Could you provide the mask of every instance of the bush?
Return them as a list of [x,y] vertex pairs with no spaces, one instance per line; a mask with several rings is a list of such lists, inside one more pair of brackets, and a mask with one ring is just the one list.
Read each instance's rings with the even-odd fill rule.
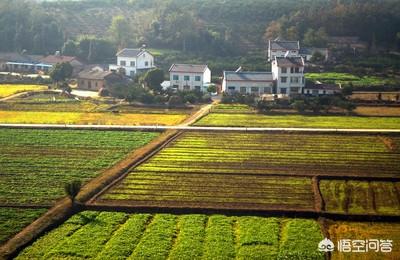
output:
[[174,95],[170,97],[168,101],[168,106],[172,107],[175,106],[182,105],[183,103],[183,101],[181,97],[177,95]]
[[188,103],[186,102],[193,104],[195,104],[198,98],[194,93],[189,93],[185,95],[184,95],[183,99],[184,103]]
[[101,88],[98,93],[100,95],[98,96],[105,97],[106,97],[110,95],[110,91],[109,90],[105,88]]
[[298,112],[302,113],[307,109],[307,105],[304,100],[297,100],[292,103],[292,107],[298,111]]

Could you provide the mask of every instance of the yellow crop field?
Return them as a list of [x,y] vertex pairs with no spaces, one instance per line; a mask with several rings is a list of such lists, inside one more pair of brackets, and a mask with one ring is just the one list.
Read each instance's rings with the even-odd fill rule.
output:
[[89,124],[98,125],[176,125],[183,121],[188,116],[183,114],[153,114],[109,113],[101,113],[79,112],[56,112],[34,111],[0,111],[0,123],[4,123],[49,124],[82,124],[91,125]]
[[1,84],[0,87],[0,98],[2,98],[18,93],[27,91],[38,90],[43,90],[47,89],[47,86],[39,85],[22,85],[24,84],[19,85]]

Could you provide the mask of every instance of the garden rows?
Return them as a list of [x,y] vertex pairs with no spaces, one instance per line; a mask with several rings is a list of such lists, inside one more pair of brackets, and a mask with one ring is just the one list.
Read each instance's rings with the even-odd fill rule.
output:
[[319,225],[315,220],[299,219],[251,217],[229,217],[221,215],[204,215],[136,214],[129,215],[125,213],[97,212],[86,211],[73,216],[62,225],[37,240],[33,244],[22,251],[16,259],[155,259],[267,259],[291,259],[295,257],[302,259],[308,258],[324,260],[324,255],[316,249],[323,236]]
[[[340,178],[341,176],[372,177],[397,177],[400,169],[398,148],[394,144],[400,141],[398,137],[358,135],[286,134],[273,134],[223,133],[219,134],[190,132],[186,132],[182,136],[144,163],[131,171],[123,180],[100,196],[94,203],[98,205],[183,208],[231,209],[242,210],[284,210],[308,212],[317,210],[319,206],[315,196],[318,191],[317,182],[313,187],[312,176],[332,176]],[[321,209],[331,213],[394,215],[399,213],[397,183],[376,182],[367,189],[375,191],[373,197],[374,205],[369,205],[368,198],[361,196],[366,192],[350,187],[340,189],[334,185],[340,180],[321,180],[319,189],[326,206]],[[382,194],[386,184],[392,190],[390,194]],[[361,187],[368,181],[359,181]],[[366,202],[369,206],[362,206]]]

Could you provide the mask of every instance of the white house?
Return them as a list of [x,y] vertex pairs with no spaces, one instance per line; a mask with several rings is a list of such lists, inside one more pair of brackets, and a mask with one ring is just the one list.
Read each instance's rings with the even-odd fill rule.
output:
[[323,95],[333,95],[339,93],[341,93],[341,88],[339,85],[335,84],[327,84],[318,82],[314,84],[310,84],[304,87],[304,92],[302,92],[306,95],[318,96]]
[[141,73],[151,69],[155,68],[154,61],[154,56],[144,48],[136,49],[132,49],[126,48],[116,53],[117,59],[117,64],[113,64],[108,67],[112,71],[116,71],[122,68],[125,70],[126,76],[134,77],[137,73]]
[[272,63],[272,72],[273,78],[276,82],[276,94],[287,94],[285,95],[301,94],[305,85],[304,70],[304,59],[299,56],[297,57],[275,57]]
[[205,92],[207,91],[207,87],[211,81],[211,71],[207,65],[182,64],[181,64],[174,64],[169,68],[171,86],[178,90],[196,90],[200,91]]
[[277,39],[272,41],[270,39],[268,46],[268,59],[269,61],[273,61],[275,57],[295,57],[299,56],[299,54],[300,46],[299,41],[285,41]]
[[270,72],[252,72],[248,71],[244,72],[239,69],[236,71],[224,71],[223,76],[222,91],[226,93],[231,94],[235,92],[239,92],[243,94],[256,94],[254,95],[271,94],[273,91],[273,87],[274,83],[272,73]]

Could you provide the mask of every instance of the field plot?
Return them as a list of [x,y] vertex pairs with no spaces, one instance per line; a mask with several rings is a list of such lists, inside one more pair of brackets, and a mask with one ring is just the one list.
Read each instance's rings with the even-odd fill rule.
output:
[[320,180],[320,188],[325,204],[325,210],[329,212],[349,214],[369,214],[392,215],[400,215],[400,182],[364,181],[327,180]]
[[217,104],[213,106],[211,110],[212,113],[224,113],[243,114],[252,114],[257,113],[257,110],[247,105],[243,104]]
[[0,205],[19,205],[23,204],[36,205],[50,205],[59,197],[64,195],[63,187],[66,183],[77,179],[85,182],[96,176],[103,170],[113,165],[133,150],[145,144],[158,135],[157,133],[105,131],[34,130],[6,129],[0,129]]
[[317,245],[323,237],[317,222],[313,220],[301,219],[250,217],[229,217],[221,215],[182,215],[158,214],[154,215],[144,214],[132,214],[104,212],[94,212],[86,211],[72,217],[59,227],[40,238],[30,246],[23,250],[16,259],[82,259],[86,258],[97,259],[169,259],[173,260],[212,259],[274,259],[278,258],[283,259],[324,259],[324,255],[317,251]]
[[317,175],[350,176],[397,176],[400,170],[398,147],[389,149],[386,145],[400,142],[398,137],[382,137],[362,135],[314,134],[253,133],[222,132],[217,134],[208,132],[187,132],[154,156],[128,174],[126,178],[98,198],[95,203],[101,205],[177,207],[240,209],[289,209],[309,211],[314,209],[314,196],[311,177]]
[[395,78],[388,78],[372,76],[368,76],[360,77],[352,74],[346,73],[327,72],[325,73],[308,73],[304,76],[308,79],[314,81],[320,81],[324,83],[333,83],[345,85],[349,85],[350,83],[354,86],[377,86],[384,85],[388,84],[393,85],[397,83]]
[[39,85],[16,85],[0,84],[0,98],[2,98],[13,95],[14,94],[22,92],[31,91],[44,90],[49,88],[47,86]]
[[301,128],[338,128],[347,129],[351,128],[368,129],[400,129],[400,117],[368,117],[346,116],[317,116],[295,115],[272,115],[250,114],[233,114],[211,113],[204,117],[195,124],[199,126],[227,126],[258,127],[273,127],[277,128],[281,127],[294,128],[300,127]]
[[343,260],[376,259],[400,259],[400,223],[383,223],[375,222],[371,223],[367,222],[332,222],[329,226],[328,231],[331,239],[337,247],[337,241],[342,239],[361,240],[379,239],[380,240],[392,240],[392,247],[393,251],[389,253],[376,252],[372,249],[367,252],[355,253],[342,253],[335,250],[332,256],[332,260]]
[[10,237],[29,224],[35,219],[45,212],[48,209],[28,209],[12,208],[0,207],[0,245],[4,242]]
[[80,112],[60,112],[38,111],[0,111],[0,123],[16,123],[49,124],[75,124],[119,125],[176,125],[183,121],[188,116],[184,114],[144,114],[118,113],[106,112],[102,113]]

